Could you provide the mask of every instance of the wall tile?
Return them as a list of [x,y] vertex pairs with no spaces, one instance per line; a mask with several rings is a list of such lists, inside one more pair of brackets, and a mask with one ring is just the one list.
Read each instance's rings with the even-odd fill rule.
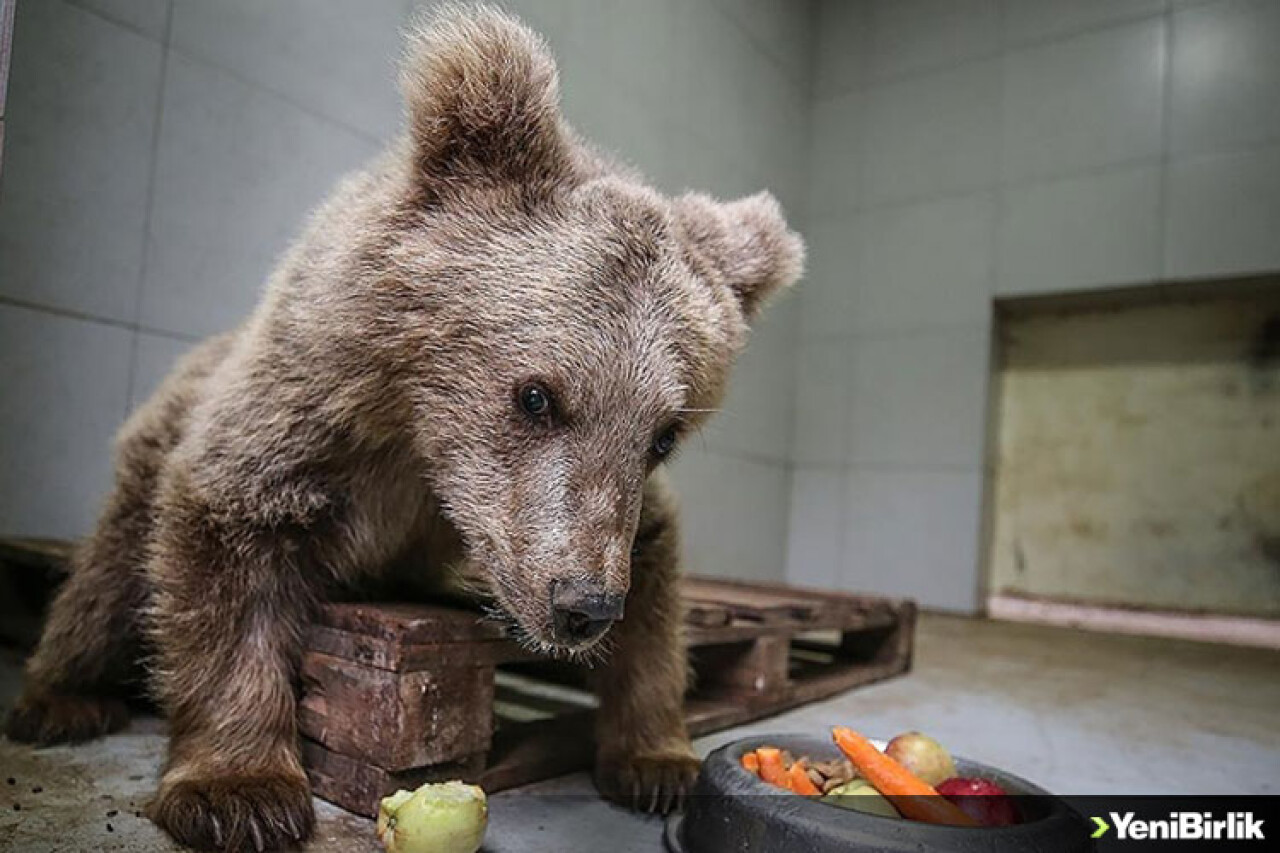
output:
[[198,337],[231,327],[247,314],[262,291],[266,277],[281,253],[304,226],[307,211],[322,200],[338,178],[374,154],[375,145],[345,129],[303,111],[214,68],[174,54],[168,66],[146,279],[143,286],[142,319],[145,326]]
[[131,28],[148,37],[160,41],[165,37],[166,22],[169,12],[170,0],[70,0],[73,4],[99,14],[108,19]]
[[366,0],[357,4],[341,0],[275,0],[266,4],[257,0],[174,0],[172,43],[175,49],[213,64],[289,98],[318,113],[377,138],[388,138],[398,125],[400,106],[395,69],[402,47],[400,33],[408,9],[406,0]]
[[708,193],[719,199],[728,200],[751,194],[761,188],[760,183],[747,168],[718,150],[695,132],[667,124],[669,160],[667,185],[673,194],[691,190]]
[[155,392],[174,367],[178,359],[197,345],[189,341],[140,331],[134,347],[130,401],[130,410],[136,410]]
[[[815,10],[797,6],[792,0],[712,0],[715,4],[743,30],[758,48],[780,66],[792,81],[807,83],[809,76],[809,61],[813,47]],[[633,0],[615,0],[625,5]]]
[[734,367],[721,412],[712,419],[704,431],[707,447],[713,450],[735,451],[786,463],[791,443],[793,403],[792,398],[795,344],[794,315],[776,305],[768,308],[753,329],[750,342]]
[[1004,63],[1003,157],[1002,174],[1007,181],[1068,174],[1120,162],[1158,156],[1161,152],[1165,22],[1160,18],[1086,34],[1071,39],[1007,54]]
[[1165,275],[1174,278],[1212,276],[1275,271],[1280,268],[1280,164],[1280,146],[1237,154],[1204,156],[1174,161],[1169,168],[1168,202],[1165,238]]
[[871,64],[873,76],[880,78],[939,68],[965,60],[992,54],[997,48],[999,37],[999,19],[998,0],[875,0],[872,5]]
[[795,426],[791,459],[799,465],[840,465],[847,457],[849,425],[848,419],[850,391],[852,386],[851,340],[843,338],[829,338],[803,343],[796,354],[796,400]]
[[685,566],[687,572],[747,579],[776,580],[784,577],[790,480],[787,467],[729,457],[690,447],[673,464],[672,477],[681,500]]
[[811,109],[808,87],[789,78],[772,63],[756,60],[749,64],[740,95],[748,105],[747,111],[755,125],[750,137],[752,157],[750,164],[763,174],[792,173],[797,181],[807,178],[808,164],[803,161],[809,149]]
[[999,66],[995,60],[969,64],[938,73],[876,87],[868,92],[864,126],[862,181],[866,202],[870,204],[986,188],[993,183],[998,132]]
[[[677,70],[676,53],[681,45],[671,22],[676,0],[654,0],[638,4],[627,0],[579,1],[570,3],[550,4],[564,6],[564,39],[553,45],[562,66],[575,65],[581,67],[582,75],[608,87],[614,100],[630,103],[637,97],[659,107],[674,88],[673,73]],[[701,10],[707,20],[724,20],[711,9]]]
[[1166,0],[1071,0],[1067,3],[1060,0],[1002,0],[1002,20],[1005,45],[1015,45],[1030,41],[1067,35],[1086,29],[1110,23],[1163,12],[1166,6]]
[[1157,281],[1160,274],[1160,197],[1161,169],[1156,165],[1107,171],[1063,180],[1010,187],[1003,192],[999,229],[997,294],[1018,295]]
[[979,610],[979,523],[982,500],[982,475],[979,471],[889,470],[856,469],[850,475],[847,495],[848,517],[844,545],[846,557],[843,572],[843,586],[846,590],[915,598],[923,607],[971,613]]
[[855,217],[818,219],[810,224],[805,233],[808,248],[807,273],[800,287],[800,340],[823,336],[847,334],[853,322],[853,302],[860,261],[860,221]]
[[1175,14],[1172,58],[1171,145],[1175,154],[1217,151],[1261,142],[1280,141],[1280,110],[1276,105],[1280,98],[1280,5],[1272,0],[1232,0],[1188,9]]
[[835,97],[815,101],[812,106],[812,134],[810,142],[811,157],[807,169],[809,185],[809,210],[811,214],[843,213],[855,210],[863,200],[859,179],[865,120],[864,108],[865,96],[862,91],[851,91]]
[[639,169],[648,177],[661,185],[667,183],[673,175],[672,152],[672,135],[668,130],[668,124],[660,109],[636,98],[620,98],[613,80],[590,73],[575,62],[564,63],[561,76],[563,113],[575,129],[597,146]]
[[865,465],[965,466],[979,468],[983,463],[990,357],[988,325],[962,329],[937,329],[893,337],[856,339],[851,354],[851,393],[849,403],[849,462]]
[[799,467],[794,471],[788,541],[786,579],[788,583],[824,588],[839,589],[845,555],[844,544],[846,472],[841,468],[817,470]]
[[862,0],[821,0],[817,3],[816,30],[816,54],[813,84],[815,97],[820,98],[829,97],[863,86],[869,77],[870,5]]
[[0,293],[28,302],[118,320],[133,320],[142,258],[147,189],[156,106],[160,83],[161,49],[157,44],[98,16],[56,0],[18,3],[6,123],[4,177],[0,200]]
[[690,129],[724,156],[745,166],[749,163],[753,135],[758,132],[758,104],[748,84],[752,66],[761,56],[739,29],[729,24],[716,8],[707,3],[683,3],[676,6],[670,20],[674,48],[671,60],[672,89],[668,106],[670,117],[677,125]]
[[90,530],[110,482],[112,467],[111,440],[123,417],[126,403],[131,333],[126,329],[0,304],[0,375],[4,376],[4,393],[0,395],[0,484],[0,534],[74,539]]
[[986,322],[992,288],[992,250],[995,206],[992,194],[986,192],[940,200],[872,210],[861,216],[862,238],[850,325],[859,330],[896,330],[926,325]]

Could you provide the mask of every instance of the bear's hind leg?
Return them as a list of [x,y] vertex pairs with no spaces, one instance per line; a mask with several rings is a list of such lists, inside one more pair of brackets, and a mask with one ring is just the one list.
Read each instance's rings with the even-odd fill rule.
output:
[[6,732],[13,740],[43,744],[85,741],[120,729],[129,721],[125,699],[141,686],[139,614],[146,602],[146,589],[139,565],[148,529],[150,495],[141,483],[118,482],[94,534],[75,551],[69,576],[50,607],[39,644],[27,664],[23,692],[6,722]]

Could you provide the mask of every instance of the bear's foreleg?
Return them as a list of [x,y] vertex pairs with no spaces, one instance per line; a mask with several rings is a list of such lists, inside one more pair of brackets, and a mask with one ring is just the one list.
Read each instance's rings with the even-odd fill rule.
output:
[[595,776],[597,786],[605,796],[640,810],[662,813],[678,807],[691,787],[699,766],[684,723],[683,700],[688,678],[685,650],[681,634],[683,617],[679,589],[679,539],[675,504],[658,484],[646,489],[645,504],[632,555],[631,582],[623,619],[612,627],[605,641],[612,644],[611,657],[595,676],[601,703],[596,726],[597,752]]
[[170,717],[171,735],[168,759],[156,797],[148,807],[148,816],[179,842],[201,849],[260,851],[297,846],[311,835],[314,819],[309,787],[301,764],[297,740],[295,681],[301,650],[301,638],[314,598],[301,561],[305,548],[304,536],[216,521],[198,505],[172,500],[159,526],[149,570],[156,588],[152,626],[157,655],[157,689]]

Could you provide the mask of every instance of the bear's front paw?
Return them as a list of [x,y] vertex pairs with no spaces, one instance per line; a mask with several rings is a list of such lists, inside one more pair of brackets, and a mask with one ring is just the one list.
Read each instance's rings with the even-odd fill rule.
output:
[[680,808],[691,789],[699,771],[701,761],[690,753],[682,751],[669,751],[631,755],[605,759],[598,762],[595,774],[596,785],[603,795],[630,808],[651,813],[663,814]]
[[16,741],[47,745],[68,742],[74,743],[89,740],[121,729],[128,723],[129,713],[125,704],[118,699],[47,692],[41,692],[22,696],[8,717],[5,730],[9,738]]
[[310,792],[305,780],[285,775],[227,776],[202,779],[186,779],[172,783],[162,782],[160,791],[147,809],[147,816],[180,843],[200,850],[243,851],[266,851],[298,847],[310,837],[314,823],[314,814]]

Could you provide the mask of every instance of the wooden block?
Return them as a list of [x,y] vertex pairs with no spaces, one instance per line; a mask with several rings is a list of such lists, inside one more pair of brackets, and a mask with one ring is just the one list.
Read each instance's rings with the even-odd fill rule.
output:
[[482,753],[451,762],[396,772],[383,769],[364,760],[339,754],[312,740],[304,739],[302,743],[303,760],[314,794],[351,812],[369,817],[376,817],[380,799],[400,789],[413,789],[425,783],[458,779],[472,783],[480,781],[486,758]]
[[301,732],[335,752],[360,758],[387,770],[394,771],[451,761],[488,749],[493,726],[494,671],[492,667],[450,667],[404,673],[397,673],[359,665],[317,652],[307,652],[303,661],[304,694],[298,708]]
[[0,539],[0,639],[24,649],[33,649],[39,639],[46,609],[66,577],[72,546],[68,543],[49,539]]
[[830,600],[822,597],[794,593],[790,588],[779,586],[769,587],[719,579],[688,577],[683,580],[684,595],[691,600],[717,603],[729,609],[735,616],[756,621],[770,622],[786,621],[809,622],[824,616],[830,608]]
[[782,690],[788,683],[789,638],[781,635],[766,635],[749,642],[702,647],[693,655],[699,689],[740,693],[770,694]]

